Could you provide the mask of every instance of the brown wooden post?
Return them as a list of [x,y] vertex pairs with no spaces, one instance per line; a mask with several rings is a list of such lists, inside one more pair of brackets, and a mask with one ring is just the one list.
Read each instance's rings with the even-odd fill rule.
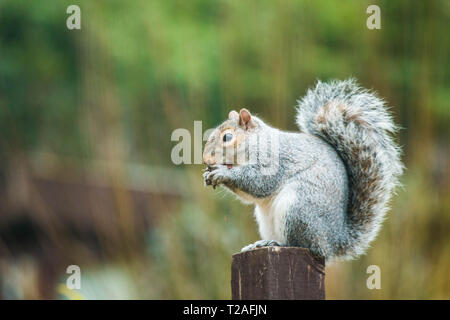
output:
[[325,276],[325,266],[324,262],[314,258],[308,249],[293,247],[276,247],[265,247],[245,252],[234,254],[232,258],[232,273],[231,278],[232,300],[269,299],[303,300],[307,299],[316,300],[325,299],[325,288],[324,284]]

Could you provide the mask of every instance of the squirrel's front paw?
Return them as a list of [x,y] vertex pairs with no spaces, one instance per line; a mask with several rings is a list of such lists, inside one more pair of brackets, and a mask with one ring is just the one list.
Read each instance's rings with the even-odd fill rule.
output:
[[214,189],[217,185],[221,184],[225,184],[229,182],[229,178],[227,175],[227,169],[224,167],[215,167],[210,170],[205,171],[203,174],[204,182],[205,182],[205,186],[212,185]]

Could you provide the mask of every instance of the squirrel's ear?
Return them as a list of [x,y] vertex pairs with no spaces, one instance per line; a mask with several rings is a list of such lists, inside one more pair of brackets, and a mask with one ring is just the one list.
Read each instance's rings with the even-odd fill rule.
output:
[[244,108],[240,110],[239,115],[239,124],[247,129],[252,128],[255,126],[250,113],[247,109]]
[[234,110],[230,111],[228,115],[228,119],[237,119],[239,118],[239,114]]

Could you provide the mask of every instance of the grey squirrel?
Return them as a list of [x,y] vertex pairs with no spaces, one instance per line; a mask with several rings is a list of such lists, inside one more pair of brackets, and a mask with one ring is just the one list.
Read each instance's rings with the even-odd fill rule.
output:
[[265,246],[296,246],[310,249],[312,255],[326,260],[354,258],[364,253],[377,234],[386,213],[392,192],[399,183],[398,179],[404,169],[400,159],[400,149],[390,136],[397,129],[383,101],[373,93],[360,87],[353,78],[345,81],[318,82],[314,89],[309,89],[306,94],[298,103],[296,122],[301,132],[285,132],[271,127],[245,109],[230,112],[228,119],[216,128],[208,138],[203,155],[203,162],[208,166],[203,175],[206,185],[223,185],[245,202],[255,204],[255,215],[262,240],[244,247],[243,251]]

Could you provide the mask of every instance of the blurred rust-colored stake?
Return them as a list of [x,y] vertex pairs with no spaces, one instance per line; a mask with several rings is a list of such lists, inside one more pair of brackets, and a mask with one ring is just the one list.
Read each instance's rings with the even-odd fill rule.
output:
[[325,288],[324,284],[325,274],[324,270],[325,268],[324,261],[320,261],[312,257],[308,249],[291,247],[265,247],[245,252],[234,254],[232,260],[232,273],[231,278],[232,300],[268,299],[305,300],[318,300],[325,299]]

